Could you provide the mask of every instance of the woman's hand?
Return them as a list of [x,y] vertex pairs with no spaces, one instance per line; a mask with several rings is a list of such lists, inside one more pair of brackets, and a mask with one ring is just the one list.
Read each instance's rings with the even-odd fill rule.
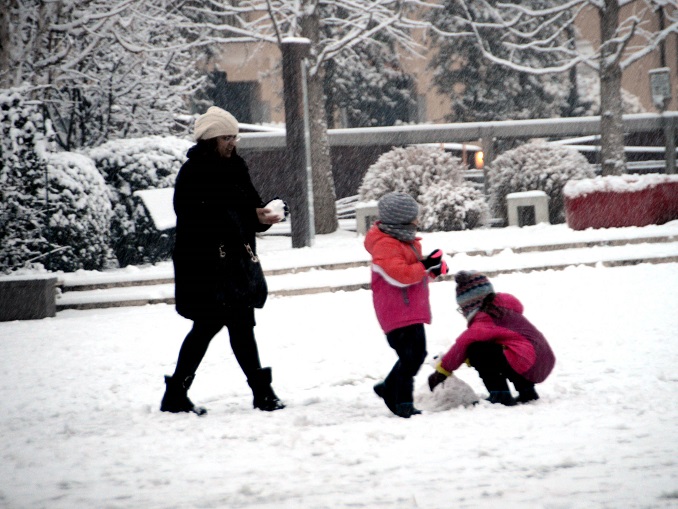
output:
[[259,222],[262,224],[270,225],[275,224],[279,222],[284,218],[279,215],[275,213],[269,208],[257,208],[256,210]]

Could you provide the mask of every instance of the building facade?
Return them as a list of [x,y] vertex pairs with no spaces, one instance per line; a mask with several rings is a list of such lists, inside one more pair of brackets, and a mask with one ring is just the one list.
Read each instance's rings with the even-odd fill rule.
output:
[[[219,56],[208,64],[217,93],[213,99],[215,103],[233,112],[238,119],[245,123],[263,123],[284,124],[283,89],[281,75],[281,56],[277,46],[270,44],[252,44],[229,44]],[[669,68],[673,95],[667,109],[678,109],[676,93],[678,82],[678,36],[674,33],[663,43],[626,69],[623,74],[622,85],[625,91],[635,98],[645,112],[655,112],[658,108],[653,104],[649,74],[652,69]],[[427,66],[428,60],[425,55],[421,58],[407,57],[402,59],[404,70],[415,78],[416,109],[411,115],[410,121],[418,123],[443,123],[450,112],[450,98],[437,93],[431,82],[432,72]],[[600,24],[597,12],[591,8],[580,14],[577,20],[578,44],[580,51],[592,50],[600,45]],[[667,26],[663,10],[644,15],[650,31],[659,31]],[[635,15],[644,2],[638,1],[626,5],[621,12],[621,20]],[[630,44],[643,44],[639,37],[635,37]],[[579,72],[593,72],[581,68]]]

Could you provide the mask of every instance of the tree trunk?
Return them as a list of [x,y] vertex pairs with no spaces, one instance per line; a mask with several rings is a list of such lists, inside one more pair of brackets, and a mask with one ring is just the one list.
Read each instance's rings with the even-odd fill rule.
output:
[[10,60],[10,32],[10,12],[11,6],[8,5],[4,8],[0,9],[0,88],[9,88],[10,82],[9,78]]
[[[312,168],[314,222],[316,234],[327,234],[336,231],[338,226],[336,207],[336,196],[332,172],[329,142],[327,130],[324,92],[323,87],[324,73],[320,67],[317,73],[308,76],[308,99],[310,131],[311,158]],[[311,41],[311,48],[315,46],[319,40],[320,26],[318,15],[318,9],[314,9],[312,14],[303,18],[301,23],[302,35]],[[310,57],[311,65],[315,64],[313,50]]]
[[323,86],[321,72],[310,78],[308,84],[312,171],[315,227],[315,234],[325,234],[335,232],[338,226],[336,207],[336,196],[332,172],[329,142],[325,117]]
[[624,135],[621,87],[622,72],[619,62],[619,57],[613,57],[617,50],[618,43],[609,42],[615,38],[619,23],[619,0],[605,0],[605,6],[600,12],[601,42],[600,78],[601,118],[601,159],[602,175],[618,175],[624,173],[626,166],[626,161],[624,151]]

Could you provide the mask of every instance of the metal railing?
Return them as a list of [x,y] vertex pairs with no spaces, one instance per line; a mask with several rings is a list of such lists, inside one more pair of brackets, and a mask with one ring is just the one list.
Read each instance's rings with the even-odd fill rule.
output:
[[[485,165],[491,164],[494,142],[498,139],[556,138],[561,137],[599,135],[601,130],[600,116],[565,118],[441,124],[425,124],[368,128],[334,129],[328,130],[329,146],[352,146],[385,145],[400,146],[427,143],[460,143],[480,140],[485,154]],[[678,112],[671,111],[660,114],[648,113],[623,115],[624,133],[633,133],[658,131],[663,132],[668,149],[675,152],[675,134],[678,127]],[[279,149],[285,147],[285,131],[271,133],[242,133],[240,147],[246,150],[256,150]],[[667,173],[675,173],[675,157],[667,159]]]

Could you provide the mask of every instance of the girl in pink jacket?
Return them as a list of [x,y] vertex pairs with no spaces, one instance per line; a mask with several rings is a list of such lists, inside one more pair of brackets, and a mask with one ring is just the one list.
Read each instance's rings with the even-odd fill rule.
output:
[[[429,378],[429,387],[433,391],[434,387],[443,381],[466,360],[478,373],[490,394],[488,401],[509,406],[539,399],[533,384],[543,382],[553,369],[555,362],[554,354],[545,338],[528,319],[523,316],[523,306],[517,298],[507,293],[496,293],[487,277],[481,273],[461,271],[455,275],[458,310],[467,318],[468,326],[437,365],[436,370]],[[515,400],[508,387],[507,380],[513,384],[519,395]]]
[[379,219],[367,233],[364,244],[372,259],[372,283],[373,301],[377,317],[390,345],[397,353],[398,360],[385,380],[375,385],[374,389],[394,414],[405,418],[422,413],[413,406],[413,379],[426,357],[426,342],[424,325],[431,322],[429,298],[428,279],[448,272],[440,250],[436,250],[426,258],[422,257],[420,240],[416,235],[416,223],[418,215],[418,203],[405,193],[389,193],[380,200],[378,205]]

